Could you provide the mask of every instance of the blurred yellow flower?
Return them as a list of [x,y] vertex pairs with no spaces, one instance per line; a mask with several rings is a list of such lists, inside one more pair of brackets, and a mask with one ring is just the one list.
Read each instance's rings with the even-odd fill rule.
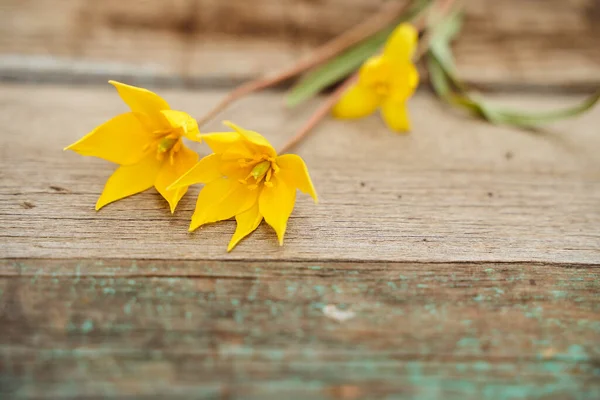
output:
[[361,118],[371,114],[379,108],[386,123],[392,130],[399,132],[405,132],[410,130],[410,124],[406,106],[406,101],[414,92],[419,82],[419,75],[411,59],[416,49],[418,38],[418,31],[411,24],[401,24],[393,32],[388,39],[382,54],[368,59],[360,69],[357,82],[347,89],[340,100],[332,110],[333,116],[344,119]]
[[235,217],[237,222],[237,227],[228,247],[228,251],[232,250],[238,242],[256,229],[263,218],[276,232],[280,244],[282,246],[288,219],[295,205],[296,188],[308,194],[317,202],[317,196],[304,161],[298,155],[288,154],[278,156],[275,150],[263,136],[255,132],[244,129],[229,122],[224,123],[235,131],[201,135],[214,153],[204,158],[173,184],[171,188],[185,187],[197,183],[205,183],[204,188],[200,191],[189,231],[193,231],[202,225]]
[[74,151],[85,156],[95,156],[121,165],[108,180],[101,195],[96,204],[96,211],[112,202],[154,187],[168,202],[172,213],[188,187],[181,187],[175,190],[167,190],[168,186],[196,163],[199,156],[182,143],[182,136],[194,141],[200,141],[200,135],[196,121],[184,112],[171,110],[167,102],[159,96],[148,90],[113,81],[109,81],[117,90],[123,101],[130,107],[131,111],[117,116],[96,128],[91,133],[64,149]]

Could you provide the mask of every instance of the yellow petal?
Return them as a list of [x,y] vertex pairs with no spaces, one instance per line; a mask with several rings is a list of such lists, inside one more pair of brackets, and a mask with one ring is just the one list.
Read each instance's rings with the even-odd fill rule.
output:
[[194,184],[201,183],[208,183],[222,177],[222,173],[220,172],[221,160],[221,155],[214,153],[203,158],[177,178],[168,188],[170,190],[187,187]]
[[293,210],[295,202],[295,188],[288,186],[284,180],[275,177],[271,180],[273,187],[264,187],[259,197],[259,211],[266,221],[275,231],[280,245],[283,245],[283,241],[289,217]]
[[375,87],[380,84],[390,81],[394,74],[393,65],[381,56],[376,56],[368,59],[361,67],[359,71],[359,84],[371,88]]
[[184,112],[175,110],[162,110],[161,112],[164,117],[168,120],[172,127],[176,128],[180,127],[183,128],[184,136],[188,139],[193,141],[200,142],[201,138],[198,126],[196,120],[188,114]]
[[252,165],[244,167],[241,167],[237,160],[233,161],[225,161],[221,160],[223,161],[219,167],[219,171],[221,172],[221,175],[227,177],[231,179],[238,180],[243,179],[241,180],[247,179],[253,169]]
[[397,132],[406,132],[410,131],[410,123],[407,108],[405,103],[389,99],[384,102],[381,109],[382,116],[389,128]]
[[276,157],[276,152],[267,139],[258,133],[253,131],[247,130],[229,121],[222,122],[227,126],[233,129],[241,135],[245,140],[249,144],[264,153],[272,157]]
[[380,96],[368,87],[360,84],[354,84],[344,93],[339,101],[333,108],[332,113],[334,117],[344,119],[350,119],[361,118],[371,114],[377,109],[381,101]]
[[236,215],[236,219],[237,223],[236,230],[228,246],[227,251],[231,251],[242,239],[254,231],[259,225],[263,218],[261,214],[260,216],[258,203],[255,203],[251,208],[244,212],[240,214]]
[[404,64],[396,66],[395,71],[395,75],[389,96],[391,99],[392,97],[395,102],[404,101],[413,95],[419,83],[419,74],[417,69],[413,63],[405,63]]
[[185,193],[187,192],[188,186],[181,186],[172,190],[168,189],[168,188],[173,182],[196,164],[198,158],[198,154],[183,145],[179,151],[175,154],[172,165],[169,161],[169,159],[165,159],[155,182],[155,187],[157,190],[169,204],[171,213],[174,213],[176,206]]
[[247,210],[255,204],[259,190],[249,190],[246,185],[242,185],[236,180],[220,178],[205,185],[199,194],[194,215],[188,231],[192,231],[205,224],[228,219]]
[[276,161],[280,169],[278,177],[284,180],[290,186],[298,189],[303,192],[309,194],[314,199],[315,203],[318,202],[317,195],[307,169],[306,165],[301,157],[295,154],[284,154],[286,155],[279,156]]
[[85,156],[95,156],[122,165],[128,165],[138,162],[144,155],[147,149],[146,145],[150,143],[150,137],[142,124],[135,115],[134,113],[125,113],[114,118],[101,125],[78,141],[65,148],[65,150],[71,150]]
[[156,94],[146,89],[125,84],[112,80],[108,82],[113,85],[118,91],[119,94],[125,103],[130,107],[133,112],[139,112],[147,114],[158,113],[162,110],[167,110],[171,108],[166,101]]
[[154,184],[160,168],[160,163],[156,158],[155,154],[151,153],[138,163],[132,165],[119,167],[107,181],[103,191],[96,205],[96,211],[110,203],[123,198],[133,195],[151,188]]
[[140,118],[142,118],[144,123],[148,125],[148,128],[155,129],[166,129],[171,126],[161,111],[170,109],[169,104],[160,96],[146,89],[128,85],[114,81],[107,81],[116,88],[124,102],[128,105],[134,113],[141,114]]
[[416,49],[418,40],[418,31],[413,25],[406,23],[398,25],[389,37],[384,48],[383,57],[394,63],[403,63],[410,61]]
[[257,152],[249,148],[248,147],[247,143],[242,141],[238,141],[240,142],[235,143],[229,147],[225,152],[221,153],[223,161],[237,161],[240,159],[252,159]]
[[214,133],[202,134],[201,137],[214,153],[222,154],[226,152],[231,146],[242,141],[243,139],[239,133],[235,132],[216,132]]

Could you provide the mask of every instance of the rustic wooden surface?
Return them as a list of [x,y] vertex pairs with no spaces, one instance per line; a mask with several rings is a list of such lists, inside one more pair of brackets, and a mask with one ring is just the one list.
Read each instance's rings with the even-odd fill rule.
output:
[[[0,4],[0,78],[7,80],[56,81],[105,81],[109,78],[123,77],[145,84],[159,82],[165,84],[224,85],[288,66],[316,46],[351,27],[376,10],[386,0],[172,0],[167,2],[160,0],[2,0]],[[597,42],[600,32],[600,3],[596,0],[467,0],[465,29],[456,45],[457,62],[462,75],[471,82],[503,89],[517,85],[545,88],[549,85],[558,85],[573,91],[589,91],[589,83],[600,85],[600,47]]]
[[[453,116],[431,94],[419,94],[410,104],[415,130],[413,136],[392,135],[376,116],[357,122],[328,121],[298,149],[307,162],[321,200],[317,207],[308,196],[300,195],[286,235],[286,246],[279,247],[269,227],[263,226],[229,255],[224,251],[234,228],[234,221],[208,226],[190,235],[187,230],[198,190],[197,186],[186,196],[173,216],[157,193],[150,191],[113,204],[96,213],[93,206],[114,166],[104,161],[63,152],[63,148],[96,125],[126,109],[109,85],[99,88],[81,87],[75,89],[6,85],[1,90],[3,136],[0,140],[2,155],[2,223],[5,233],[4,256],[49,258],[102,257],[167,259],[322,260],[431,261],[534,261],[596,264],[600,259],[599,173],[600,169],[598,124],[600,108],[584,116],[550,127],[547,135],[526,133]],[[296,113],[282,109],[280,93],[250,97],[222,116],[265,134],[275,144],[282,144],[312,111],[312,103]],[[177,92],[161,91],[173,107],[200,112],[223,96],[222,92]],[[537,110],[567,105],[581,99],[574,97],[533,96],[519,102],[513,96],[503,100],[506,105],[520,105]],[[206,155],[208,147],[200,146],[199,152]],[[207,128],[222,129],[218,122]]]
[[[0,264],[2,297],[0,321],[4,333],[1,338],[3,393],[9,398],[81,399],[85,396],[113,398],[292,399],[519,399],[592,399],[600,396],[598,273],[595,269],[556,264],[492,263],[435,264],[423,263],[348,263],[157,261],[105,260],[101,262],[74,260],[9,260]],[[355,315],[341,323],[328,311],[333,305]]]
[[[5,398],[48,398],[77,399],[84,397],[207,398],[442,399],[589,399],[600,396],[600,230],[600,160],[598,156],[600,108],[579,118],[556,124],[538,135],[490,125],[450,113],[427,92],[420,92],[410,103],[415,130],[409,137],[390,134],[376,116],[355,123],[327,121],[297,150],[307,161],[322,201],[317,207],[301,196],[291,219],[284,247],[279,247],[271,230],[263,226],[228,255],[224,250],[235,225],[231,222],[219,223],[194,234],[185,232],[198,188],[184,198],[179,211],[171,216],[157,193],[143,193],[94,212],[93,205],[113,167],[105,162],[62,152],[61,148],[124,107],[109,86],[68,88],[58,86],[4,85],[0,87],[1,214],[0,313],[0,387]],[[282,144],[314,106],[310,104],[296,113],[283,110],[280,93],[257,94],[223,115],[264,133],[276,144]],[[199,113],[224,93],[220,91],[186,92],[167,90],[161,92],[173,106]],[[576,102],[575,96],[505,95],[496,101],[540,110]]]

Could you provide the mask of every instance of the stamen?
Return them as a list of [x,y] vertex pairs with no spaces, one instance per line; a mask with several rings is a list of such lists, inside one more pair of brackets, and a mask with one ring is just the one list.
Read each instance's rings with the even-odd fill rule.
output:
[[154,130],[156,131],[152,131],[151,135],[158,138],[159,137],[163,136],[169,133],[169,130]]
[[280,169],[276,162],[275,158],[272,158],[272,157],[267,160],[271,163],[271,169],[274,171],[272,172],[276,174],[278,173]]
[[266,175],[265,182],[270,182],[272,174],[272,169],[269,169]]

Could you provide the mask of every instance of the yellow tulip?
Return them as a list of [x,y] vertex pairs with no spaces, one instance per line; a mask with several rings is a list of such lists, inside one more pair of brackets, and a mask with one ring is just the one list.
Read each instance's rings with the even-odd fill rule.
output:
[[96,204],[96,211],[112,202],[154,187],[168,202],[172,213],[175,209],[178,203],[187,190],[187,186],[168,191],[168,186],[190,168],[198,161],[198,155],[182,143],[182,136],[194,141],[200,141],[200,135],[196,121],[184,112],[171,110],[167,102],[156,94],[148,90],[113,81],[109,81],[117,90],[123,101],[130,107],[131,111],[117,116],[96,128],[91,133],[64,149],[74,151],[82,155],[98,157],[120,165],[108,180],[101,195]]
[[373,57],[367,60],[360,69],[357,82],[347,89],[332,111],[333,115],[338,118],[347,119],[361,118],[371,114],[380,108],[383,119],[392,130],[399,132],[406,132],[410,130],[410,124],[406,104],[407,100],[414,92],[419,82],[419,75],[411,59],[417,46],[418,34],[417,30],[410,24],[400,24],[390,36],[381,55]]
[[288,219],[291,214],[295,203],[296,189],[308,194],[317,202],[317,196],[304,161],[298,155],[288,154],[278,156],[275,150],[263,136],[255,132],[244,129],[229,122],[224,123],[235,131],[201,135],[214,153],[204,158],[173,184],[171,188],[185,187],[198,183],[205,183],[204,188],[200,191],[189,231],[193,231],[203,225],[235,217],[237,222],[237,227],[228,247],[228,251],[232,250],[238,242],[255,230],[263,219],[275,230],[280,244],[282,246]]

